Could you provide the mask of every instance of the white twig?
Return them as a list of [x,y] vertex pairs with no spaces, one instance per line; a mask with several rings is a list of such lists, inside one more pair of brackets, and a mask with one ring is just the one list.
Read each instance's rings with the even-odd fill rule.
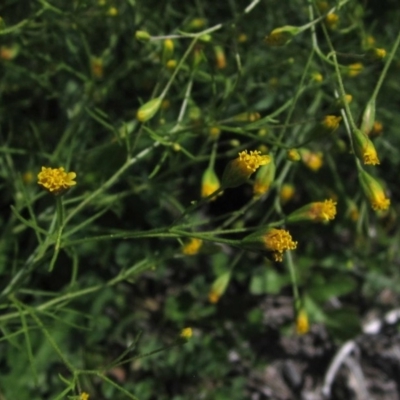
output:
[[332,361],[328,370],[325,376],[324,383],[322,390],[323,397],[330,398],[331,387],[337,373],[339,369],[343,363],[350,354],[350,353],[356,349],[356,344],[352,339],[344,344],[337,353]]

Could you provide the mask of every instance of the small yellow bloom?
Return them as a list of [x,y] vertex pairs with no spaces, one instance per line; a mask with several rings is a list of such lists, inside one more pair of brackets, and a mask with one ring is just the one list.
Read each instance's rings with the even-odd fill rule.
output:
[[114,17],[118,15],[118,9],[115,7],[110,7],[107,12],[107,15]]
[[298,335],[302,335],[308,333],[309,331],[309,322],[307,313],[302,308],[297,315],[296,322],[296,332]]
[[272,256],[275,261],[283,261],[283,252],[287,250],[294,250],[297,246],[297,242],[292,241],[292,237],[289,232],[283,229],[269,228],[265,231],[256,232],[245,237],[241,242],[244,248],[251,250],[264,250],[272,253]]
[[294,242],[289,232],[283,229],[277,229],[273,228],[264,237],[264,243],[267,250],[272,252],[273,257],[275,261],[283,261],[283,252],[286,250],[294,250],[297,246],[297,242]]
[[375,50],[375,54],[376,58],[381,59],[385,58],[387,53],[385,49],[381,48],[376,48]]
[[306,205],[295,211],[288,216],[288,222],[310,221],[317,222],[327,222],[334,219],[336,214],[336,202],[331,199],[329,199],[322,202],[314,202]]
[[246,150],[239,153],[238,158],[228,163],[223,173],[222,180],[222,186],[226,188],[230,188],[239,186],[247,181],[247,180],[260,166],[267,165],[271,161],[271,157],[267,155],[261,155],[260,151],[250,151],[250,155],[247,150]]
[[328,221],[334,219],[336,214],[336,203],[332,199],[328,199],[323,202],[316,202],[311,205],[309,213],[311,219],[315,221],[322,222]]
[[295,187],[291,184],[283,184],[280,191],[280,197],[282,204],[285,204],[290,201],[293,197],[295,193]]
[[182,253],[186,255],[196,255],[199,251],[202,246],[203,242],[201,239],[193,238],[191,240],[182,247]]
[[339,20],[339,16],[337,14],[333,13],[330,14],[325,17],[325,22],[327,26],[331,29],[336,29],[338,25]]
[[311,78],[316,82],[321,83],[323,80],[323,76],[322,74],[318,72],[315,72],[311,74]]
[[347,75],[350,77],[354,77],[358,75],[362,71],[364,67],[362,63],[353,63],[355,64],[350,64],[348,67]]
[[366,172],[362,170],[359,174],[360,183],[366,196],[370,202],[372,208],[376,211],[385,210],[389,208],[390,204],[390,199],[386,197],[384,190],[380,183],[374,178]]
[[213,139],[217,139],[219,137],[221,130],[217,126],[213,126],[209,128],[209,136]]
[[301,160],[301,156],[298,150],[296,149],[289,149],[287,152],[287,158],[289,161],[296,162]]
[[25,172],[22,176],[22,180],[25,184],[29,184],[33,182],[34,176],[32,172],[29,171]]
[[89,400],[89,394],[85,392],[82,392],[80,395],[80,396],[79,400]]
[[171,59],[166,62],[166,66],[169,70],[173,70],[175,69],[177,65],[177,61],[175,59]]
[[342,119],[342,117],[333,115],[328,115],[326,116],[325,116],[322,123],[323,127],[332,132],[336,130],[339,126],[340,122]]
[[186,327],[188,328],[185,328],[181,331],[180,336],[181,337],[187,340],[191,338],[193,334],[193,331],[191,327]]
[[362,160],[365,165],[375,165],[380,163],[375,147],[372,141],[364,133],[357,129],[352,131],[353,144],[355,152],[358,158]]
[[58,194],[66,190],[70,187],[76,185],[76,182],[73,180],[77,177],[75,172],[65,172],[64,167],[56,168],[50,168],[42,167],[41,171],[38,175],[38,184],[42,186],[50,192],[54,194]]
[[310,151],[306,149],[302,149],[300,153],[301,153],[303,163],[310,169],[315,172],[319,170],[322,167],[323,163],[323,154],[320,152],[315,153]]
[[244,43],[248,40],[248,36],[244,33],[243,33],[239,34],[239,35],[237,39],[239,43]]

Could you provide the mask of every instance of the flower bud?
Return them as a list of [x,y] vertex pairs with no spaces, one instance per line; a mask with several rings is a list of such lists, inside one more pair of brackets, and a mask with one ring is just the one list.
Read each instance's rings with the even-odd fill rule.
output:
[[386,210],[390,205],[390,199],[386,197],[385,193],[380,183],[374,178],[369,174],[362,170],[360,170],[359,175],[359,179],[363,190],[366,196],[370,202],[371,206],[375,211],[382,210]]
[[18,45],[16,44],[15,44],[11,46],[1,46],[0,49],[0,59],[8,61],[10,61],[16,58],[20,50]]
[[271,157],[267,155],[260,155],[260,151],[250,151],[250,155],[246,150],[239,153],[238,157],[234,160],[230,161],[225,168],[222,178],[222,188],[231,188],[239,186],[247,181],[250,176],[261,166],[266,165],[271,161]]
[[211,139],[216,140],[219,136],[221,131],[219,127],[215,126],[211,126],[213,127],[210,127],[208,132]]
[[360,74],[364,67],[362,63],[356,63],[348,65],[347,75],[350,77],[354,77]]
[[375,99],[371,99],[368,103],[363,113],[361,123],[360,129],[362,133],[366,134],[364,135],[369,135],[369,134],[373,128],[375,120]]
[[360,160],[366,165],[375,165],[380,163],[375,147],[371,140],[359,129],[352,130],[352,135],[353,145],[355,153]]
[[160,107],[162,102],[162,98],[154,98],[141,106],[138,110],[136,115],[137,119],[141,122],[145,122],[151,119],[156,114]]
[[295,193],[295,187],[291,184],[283,184],[280,191],[280,199],[282,204],[286,204],[288,202],[294,197]]
[[172,57],[174,52],[174,42],[170,39],[166,39],[163,43],[162,63],[163,64],[165,65]]
[[330,29],[335,30],[338,26],[339,21],[339,17],[338,15],[334,13],[329,13],[325,18],[325,23]]
[[[207,168],[203,174],[202,178],[201,195],[202,198],[205,198],[209,196],[220,188],[220,182],[215,172],[212,168]],[[216,196],[211,197],[211,201],[216,200]]]
[[260,167],[256,172],[255,181],[253,185],[253,194],[255,198],[259,198],[264,194],[268,192],[275,177],[276,168],[274,159],[271,155],[271,160],[268,164]]
[[366,59],[369,61],[378,61],[383,60],[386,56],[387,53],[385,49],[381,48],[371,48],[370,50],[369,48],[366,54]]
[[135,36],[136,40],[143,42],[146,42],[150,40],[151,38],[150,34],[148,32],[140,30],[139,30],[135,32]]
[[274,29],[267,37],[266,35],[265,39],[266,43],[270,46],[282,46],[290,42],[291,39],[299,33],[301,32],[301,29],[297,27],[293,26],[284,26],[282,27]]
[[203,241],[200,239],[195,238],[191,238],[182,248],[181,250],[184,255],[197,255],[200,250],[203,244]]
[[291,149],[287,150],[287,156],[286,156],[289,161],[296,162],[301,160],[301,156],[298,150],[296,149]]
[[300,149],[299,151],[303,162],[308,168],[315,172],[319,170],[322,167],[323,163],[323,154],[320,152],[315,153],[307,149]]
[[180,337],[186,340],[188,340],[192,337],[193,333],[193,331],[191,327],[189,327],[182,329],[182,331],[180,333]]
[[308,316],[305,310],[301,309],[297,314],[296,319],[296,332],[298,335],[302,335],[308,333],[309,331],[309,323]]
[[224,50],[221,46],[214,46],[214,51],[216,62],[216,68],[219,69],[225,69],[227,65],[226,58]]
[[100,79],[103,77],[104,70],[103,69],[103,60],[99,57],[93,57],[91,60],[91,70],[92,74],[95,78]]
[[323,120],[321,124],[322,128],[327,132],[333,133],[339,126],[340,122],[342,119],[342,117],[340,116],[330,115],[326,115]]
[[287,221],[292,223],[295,222],[307,221],[316,222],[327,222],[334,219],[336,214],[336,203],[332,199],[328,199],[323,202],[314,202],[306,205],[297,210],[292,213],[287,217]]
[[241,242],[241,244],[245,249],[254,250],[262,250],[270,252],[272,254],[272,258],[276,261],[283,261],[283,252],[287,250],[292,250],[297,248],[297,242],[294,242],[289,232],[283,229],[269,228],[265,230],[261,230],[245,237]]
[[208,298],[209,302],[214,304],[217,303],[222,296],[225,292],[231,278],[231,271],[228,271],[219,276],[213,283],[211,287],[211,289],[208,295]]

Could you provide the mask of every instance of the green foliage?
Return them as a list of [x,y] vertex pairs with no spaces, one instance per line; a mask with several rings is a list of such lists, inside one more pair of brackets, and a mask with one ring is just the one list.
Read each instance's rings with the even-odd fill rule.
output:
[[[337,343],[358,335],[366,311],[391,305],[380,303],[378,295],[387,290],[396,297],[400,292],[397,214],[399,210],[398,170],[400,166],[399,105],[399,8],[394,0],[384,9],[360,0],[243,2],[110,0],[32,1],[3,0],[0,5],[0,172],[1,204],[0,223],[0,398],[30,399],[85,399],[84,392],[92,399],[182,400],[187,399],[238,400],[251,397],[250,373],[273,362],[279,337],[295,335],[295,319],[301,309],[306,311],[311,327],[322,326]],[[275,166],[264,192],[253,196],[257,154],[250,155],[245,163],[238,155],[247,150],[271,155]],[[290,298],[291,307],[273,326],[262,306],[281,298]],[[224,275],[230,281],[216,298],[210,294],[214,282]],[[210,195],[202,186],[203,172],[211,170],[208,181],[217,187]],[[247,251],[245,237],[259,231],[255,251]],[[342,117],[338,129],[324,126],[325,116]],[[287,217],[301,207],[301,223],[291,224]],[[267,330],[275,341],[264,352],[262,344]],[[225,170],[235,184],[218,187]],[[193,338],[179,336],[184,327],[193,327]],[[333,198],[335,211],[324,209],[323,200]],[[41,167],[58,169],[40,179]],[[295,189],[293,198],[284,190],[289,184]],[[71,184],[71,172],[76,173],[76,185]],[[287,156],[290,149],[300,160]],[[54,182],[59,189],[48,191]]]

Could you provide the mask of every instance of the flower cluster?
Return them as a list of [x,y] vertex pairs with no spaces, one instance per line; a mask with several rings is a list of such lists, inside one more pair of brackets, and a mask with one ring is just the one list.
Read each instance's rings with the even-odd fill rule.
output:
[[63,192],[72,186],[76,185],[76,182],[73,180],[77,177],[75,172],[66,172],[63,167],[57,168],[52,168],[42,167],[41,171],[38,175],[38,184],[44,187],[45,189],[54,194],[59,194]]

